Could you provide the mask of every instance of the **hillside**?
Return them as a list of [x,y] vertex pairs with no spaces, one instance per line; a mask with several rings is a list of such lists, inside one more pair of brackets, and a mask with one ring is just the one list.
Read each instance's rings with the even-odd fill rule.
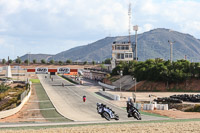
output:
[[25,59],[30,59],[28,60],[33,61],[34,59],[38,60],[36,61],[39,62],[43,59],[46,60],[50,60],[48,59],[54,55],[44,54],[26,54],[22,56],[19,58],[23,61],[27,60]]
[[[200,40],[195,38],[189,34],[185,34],[167,29],[159,28],[160,29],[155,29],[138,35],[138,57],[140,61],[143,61],[150,58],[162,58],[166,60],[170,59],[170,46],[168,42],[168,40],[172,41],[176,41],[175,42],[173,46],[173,60],[182,59],[187,55],[187,59],[191,61],[200,62]],[[111,47],[113,42],[116,41],[121,42],[128,41],[128,36],[119,36],[117,37],[107,37],[90,44],[73,48],[62,52],[57,54],[56,55],[49,58],[48,59],[48,60],[53,59],[58,61],[59,60],[65,61],[68,59],[70,59],[74,61],[102,61],[106,59],[107,58],[111,58]],[[131,41],[134,42],[135,38],[134,34],[131,37]]]

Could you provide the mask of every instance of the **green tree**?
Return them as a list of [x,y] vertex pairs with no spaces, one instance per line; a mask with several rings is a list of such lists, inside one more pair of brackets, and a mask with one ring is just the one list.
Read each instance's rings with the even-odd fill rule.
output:
[[27,59],[23,62],[27,64],[29,63],[29,60]]
[[51,61],[48,63],[53,64],[55,63],[54,60],[49,60]]
[[41,61],[42,64],[46,64],[46,62],[43,58]]
[[2,59],[2,64],[5,64],[6,62],[6,60],[4,59]]
[[35,60],[34,58],[33,63],[36,64],[37,62],[36,58]]
[[86,65],[88,62],[86,61],[82,64]]
[[93,60],[92,63],[94,65],[97,63]]
[[68,64],[72,64],[72,61],[68,59],[66,62]]
[[61,65],[64,63],[61,61],[58,62],[60,66]]
[[14,61],[10,59],[8,62],[10,64],[14,63],[12,62]]
[[20,58],[17,58],[15,61],[15,63],[21,64],[21,62],[22,62]]
[[105,63],[106,64],[111,64],[111,60],[112,59],[108,58],[104,61]]

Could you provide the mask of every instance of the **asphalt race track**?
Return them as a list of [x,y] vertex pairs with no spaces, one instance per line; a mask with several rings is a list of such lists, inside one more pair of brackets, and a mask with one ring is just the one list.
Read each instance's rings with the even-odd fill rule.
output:
[[[72,120],[81,122],[88,121],[106,121],[105,119],[101,118],[101,117],[97,112],[96,107],[96,103],[98,102],[106,104],[109,107],[116,112],[119,116],[120,121],[125,121],[135,120],[137,119],[127,117],[127,113],[125,109],[123,109],[111,104],[107,101],[92,93],[85,90],[85,86],[77,85],[75,85],[60,77],[56,75],[51,77],[53,77],[53,81],[49,78],[49,74],[46,79],[45,76],[47,75],[42,74],[38,74],[38,76],[46,92],[58,112],[65,117]],[[167,118],[150,116],[148,115],[142,115],[142,120],[162,120]],[[83,95],[87,96],[87,97],[85,104],[82,100]],[[64,87],[63,88],[62,83],[64,83]],[[111,120],[114,121],[116,120]]]

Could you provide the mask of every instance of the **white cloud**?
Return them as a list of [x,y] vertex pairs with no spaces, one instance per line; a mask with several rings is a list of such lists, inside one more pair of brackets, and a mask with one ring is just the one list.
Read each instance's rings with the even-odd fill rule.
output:
[[151,24],[145,24],[143,27],[144,32],[147,31],[148,31],[154,28],[155,27]]
[[159,5],[158,5],[151,0],[144,0],[146,1],[142,3],[141,8],[141,12],[144,12],[149,15],[154,15],[159,13]]
[[0,45],[2,45],[5,41],[3,38],[0,38]]
[[196,0],[175,0],[171,1],[167,0],[160,1],[156,0],[140,0],[135,3],[133,9],[135,14],[133,14],[134,19],[133,20],[134,23],[139,25],[141,29],[139,30],[145,31],[144,25],[149,24],[153,25],[152,29],[153,28],[170,28],[181,32],[185,32],[193,35],[197,37],[198,38],[200,38],[199,33],[198,35],[199,30],[199,26],[198,22],[200,22],[200,15],[199,13],[200,1]]
[[[10,38],[4,38],[4,44],[12,45],[18,48],[17,43],[21,48],[23,43],[24,52],[30,49],[30,47],[38,51],[37,46],[29,42],[31,37],[32,41],[38,40],[37,42],[44,51],[47,43],[53,47],[55,51],[59,51],[59,48],[53,46],[55,43],[59,43],[65,46],[67,49],[78,45],[82,42],[87,43],[87,40],[94,40],[100,39],[110,34],[113,36],[120,35],[128,35],[128,0],[51,0],[0,0],[0,35],[8,36]],[[191,34],[200,39],[199,30],[200,32],[200,16],[199,12],[200,2],[196,0],[175,0],[171,1],[167,0],[130,0],[132,3],[132,25],[138,25],[140,33],[156,28],[167,28]],[[45,53],[54,53],[49,48]],[[45,41],[51,38],[51,42]]]

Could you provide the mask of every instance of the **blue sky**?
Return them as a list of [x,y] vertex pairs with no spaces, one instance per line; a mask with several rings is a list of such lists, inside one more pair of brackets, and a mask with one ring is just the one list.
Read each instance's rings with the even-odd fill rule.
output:
[[[13,59],[19,56],[21,56],[29,52],[32,53],[39,53],[54,54],[74,47],[88,44],[108,36],[119,36],[128,34],[128,6],[129,0],[0,0],[0,58],[7,58],[8,55]],[[139,32],[141,33],[157,28],[166,28],[171,29],[185,33],[189,33],[200,40],[200,15],[199,11],[200,5],[200,0],[130,0],[132,4],[132,16],[131,25],[139,25]]]

